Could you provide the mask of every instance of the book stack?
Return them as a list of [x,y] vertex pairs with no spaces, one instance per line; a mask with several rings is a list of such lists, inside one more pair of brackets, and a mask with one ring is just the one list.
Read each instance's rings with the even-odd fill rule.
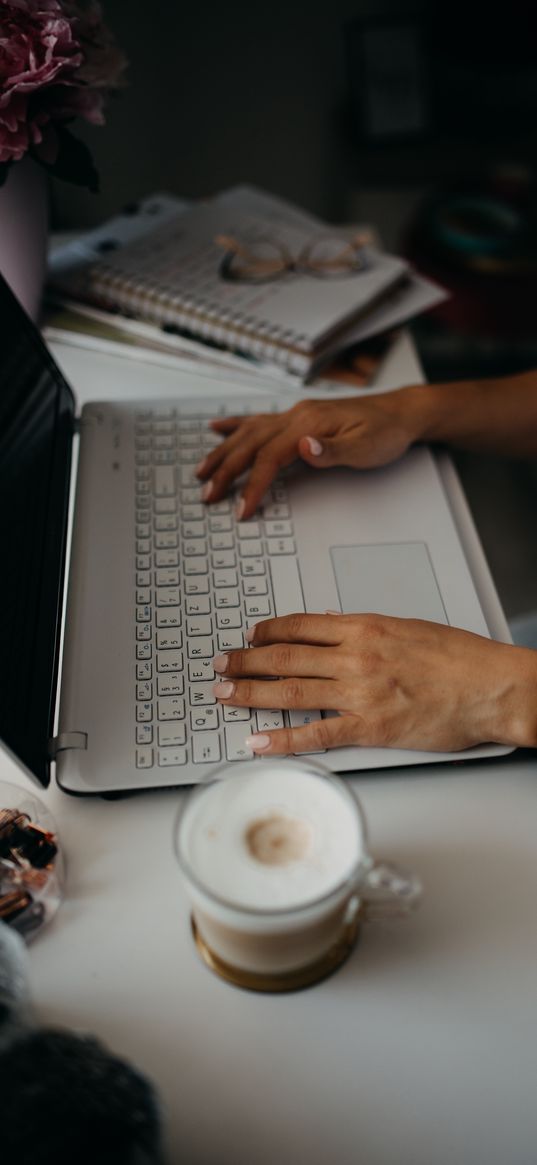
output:
[[204,203],[192,205],[168,195],[156,195],[88,235],[56,250],[51,258],[49,292],[57,302],[103,329],[168,353],[185,354],[218,363],[307,382],[319,374],[336,355],[365,339],[394,327],[445,298],[443,290],[418,276],[402,258],[387,254],[374,245],[371,233],[344,227],[333,228],[278,198],[245,185],[225,192]]

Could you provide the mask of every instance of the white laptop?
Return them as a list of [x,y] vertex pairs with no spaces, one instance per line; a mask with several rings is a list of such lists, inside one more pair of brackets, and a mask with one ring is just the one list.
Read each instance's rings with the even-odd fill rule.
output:
[[[248,758],[245,739],[253,731],[324,714],[322,709],[295,712],[222,708],[212,694],[214,654],[243,644],[246,626],[260,618],[297,611],[379,612],[447,623],[483,634],[503,635],[502,614],[494,592],[485,617],[463,546],[453,507],[434,455],[420,446],[392,467],[366,473],[341,470],[320,474],[298,465],[275,484],[250,522],[235,523],[232,499],[204,507],[193,468],[215,439],[207,420],[223,411],[222,397],[158,401],[158,367],[147,402],[87,404],[77,425],[72,392],[39,335],[4,283],[0,280],[0,480],[2,484],[3,565],[0,586],[4,619],[0,716],[1,743],[30,774],[46,785],[53,763],[60,787],[75,794],[111,794],[198,782],[223,762]],[[324,764],[340,772],[499,755],[510,750],[491,745],[456,754],[346,747],[322,754]],[[80,439],[68,588],[63,635],[61,696],[57,703],[72,445],[78,427]],[[294,398],[280,395],[250,401],[251,411],[287,408]],[[243,397],[225,403],[232,413],[245,409]]]

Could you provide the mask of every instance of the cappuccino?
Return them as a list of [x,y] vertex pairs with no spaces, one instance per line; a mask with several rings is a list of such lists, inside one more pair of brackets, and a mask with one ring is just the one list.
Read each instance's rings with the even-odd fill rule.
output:
[[223,769],[209,784],[199,787],[187,800],[178,819],[176,839],[178,858],[189,888],[196,938],[213,960],[254,976],[283,976],[318,963],[344,939],[350,925],[354,936],[358,904],[357,889],[371,862],[366,850],[364,824],[359,805],[346,785],[315,762],[284,760],[246,762]]

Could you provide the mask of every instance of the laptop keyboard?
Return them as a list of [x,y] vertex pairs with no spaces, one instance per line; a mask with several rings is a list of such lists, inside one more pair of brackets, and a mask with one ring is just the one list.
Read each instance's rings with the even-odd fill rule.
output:
[[254,710],[219,705],[212,689],[216,677],[211,663],[216,654],[247,646],[244,633],[258,619],[305,610],[289,500],[284,482],[274,482],[253,520],[236,522],[232,498],[208,506],[202,503],[195,467],[219,440],[203,417],[171,409],[157,412],[143,411],[137,415],[135,426],[136,687],[135,762],[138,769],[236,761],[251,757],[244,740],[252,732],[301,725],[321,717],[321,711]]

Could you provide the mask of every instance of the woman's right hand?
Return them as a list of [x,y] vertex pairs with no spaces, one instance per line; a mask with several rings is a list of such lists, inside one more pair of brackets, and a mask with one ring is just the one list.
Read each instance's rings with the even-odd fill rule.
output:
[[198,476],[204,484],[202,496],[207,503],[217,502],[227,493],[235,480],[248,471],[237,507],[237,518],[248,518],[253,514],[279,470],[300,458],[314,468],[325,469],[336,465],[362,469],[381,466],[399,458],[422,434],[424,394],[430,391],[420,385],[369,397],[305,400],[282,413],[232,417],[211,421],[211,427],[224,438],[197,467]]

